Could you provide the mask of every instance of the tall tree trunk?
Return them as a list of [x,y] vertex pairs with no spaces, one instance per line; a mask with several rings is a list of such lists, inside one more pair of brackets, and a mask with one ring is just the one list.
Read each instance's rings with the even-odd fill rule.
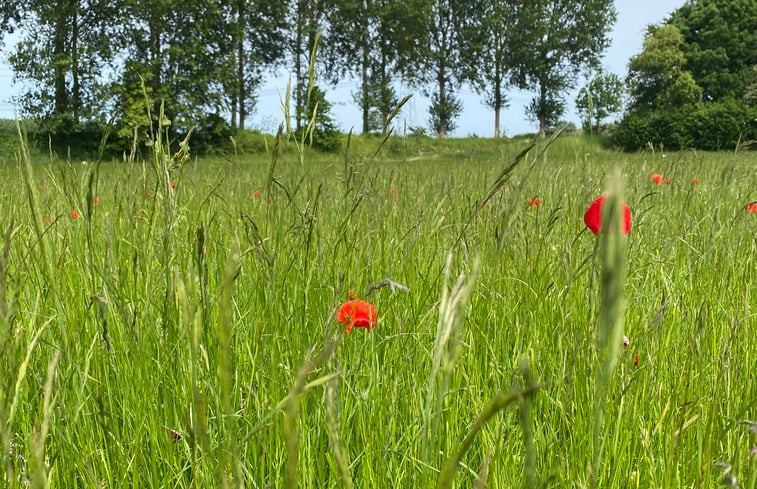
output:
[[547,99],[546,101],[547,95],[546,86],[543,81],[540,84],[539,107],[538,111],[539,125],[539,138],[545,138],[546,134],[547,116]]
[[495,67],[494,94],[494,110],[495,114],[494,129],[494,138],[496,139],[500,137],[500,114],[502,107],[502,82],[499,62],[495,62]]
[[239,129],[245,130],[246,108],[246,90],[244,64],[244,46],[246,27],[245,19],[246,15],[244,8],[244,4],[241,0],[239,3],[238,21],[237,48],[237,71],[238,93]]
[[447,136],[448,117],[446,95],[446,81],[444,65],[440,66],[438,79],[439,87],[439,120],[438,135],[439,139],[445,139]]
[[54,66],[53,70],[54,82],[54,106],[53,111],[56,116],[66,115],[68,108],[68,99],[65,79],[67,70],[65,64],[66,54],[66,41],[68,26],[66,15],[59,15],[55,27],[55,33],[53,43],[53,54]]
[[71,61],[72,85],[72,108],[73,123],[78,124],[80,116],[80,110],[82,105],[81,98],[81,90],[79,72],[78,39],[79,31],[79,20],[78,18],[79,2],[75,1],[72,6],[71,15],[71,37],[69,54]]
[[494,123],[494,138],[496,139],[500,137],[500,123],[501,101],[501,96],[499,91],[495,94]]
[[150,59],[152,74],[152,78],[150,81],[150,86],[152,90],[151,96],[154,102],[153,111],[153,118],[159,117],[160,105],[160,100],[163,95],[162,92],[161,68],[164,61],[162,58],[161,47],[162,32],[161,27],[162,23],[160,13],[152,10],[150,14],[149,26],[150,46]]
[[294,62],[295,60],[295,118],[296,120],[295,125],[296,131],[300,131],[302,127],[302,119],[304,112],[304,83],[302,70],[303,42],[304,27],[303,12],[304,9],[303,0],[298,0],[297,5],[297,19]]
[[362,48],[362,67],[361,65],[362,73],[362,85],[361,89],[362,93],[361,101],[362,117],[362,131],[364,134],[369,132],[369,121],[370,101],[368,76],[369,50],[366,38]]

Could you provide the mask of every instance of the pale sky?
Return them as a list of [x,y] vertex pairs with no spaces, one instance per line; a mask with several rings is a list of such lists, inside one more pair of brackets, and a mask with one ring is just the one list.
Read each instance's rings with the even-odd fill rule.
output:
[[[625,77],[629,58],[640,51],[646,26],[663,20],[674,10],[684,4],[686,0],[616,0],[618,19],[611,33],[612,43],[605,55],[603,64],[606,70]],[[464,109],[453,136],[476,135],[490,138],[493,134],[494,112],[483,104],[480,97],[468,87],[463,87],[459,94],[463,100]],[[279,95],[286,87],[286,73],[279,77],[267,80],[261,88],[255,113],[248,121],[248,127],[260,129],[267,132],[274,132],[282,117]],[[361,130],[360,111],[352,100],[352,94],[360,84],[356,80],[345,80],[327,91],[327,99],[333,103],[332,112],[337,123],[345,131],[354,128],[355,133]],[[511,107],[503,111],[500,124],[505,136],[536,131],[536,125],[527,119],[523,108],[533,96],[527,92],[513,91],[510,95]],[[413,97],[397,119],[397,130],[401,133],[404,126],[426,126],[428,102],[418,90],[413,90],[408,87],[398,87],[398,96],[414,93]],[[13,84],[13,74],[7,63],[8,47],[12,40],[7,38],[0,62],[0,118],[14,118],[14,108],[10,101],[11,97],[19,93],[20,87]],[[579,119],[574,110],[575,92],[567,96],[568,111],[564,118],[579,124]]]

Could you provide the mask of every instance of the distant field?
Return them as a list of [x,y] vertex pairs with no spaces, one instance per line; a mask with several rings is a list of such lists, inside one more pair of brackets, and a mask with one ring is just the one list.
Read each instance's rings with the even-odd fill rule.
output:
[[[756,292],[757,216],[743,207],[757,198],[756,153],[615,153],[588,138],[564,137],[545,150],[538,145],[514,168],[500,189],[494,181],[529,141],[468,140],[427,146],[394,138],[373,157],[380,139],[358,140],[347,155],[298,154],[291,146],[276,155],[272,140],[268,155],[197,159],[171,148],[159,148],[147,163],[60,161],[33,155],[29,164],[0,165],[0,224],[5,246],[0,265],[0,426],[5,484],[10,487],[313,487],[448,487],[490,487],[711,488],[724,482],[754,489],[757,478],[757,424],[741,423],[757,419],[757,296]],[[600,303],[602,247],[584,225],[583,213],[608,185],[606,175],[617,166],[634,222],[625,243],[625,334],[629,340],[607,382],[602,382],[597,319],[612,297]],[[334,314],[351,292],[377,306],[378,322],[372,331],[355,327],[348,335]],[[445,472],[445,465],[456,452],[462,454],[456,473]],[[410,288],[375,287],[387,279]],[[664,176],[661,186],[649,180],[654,173]]]

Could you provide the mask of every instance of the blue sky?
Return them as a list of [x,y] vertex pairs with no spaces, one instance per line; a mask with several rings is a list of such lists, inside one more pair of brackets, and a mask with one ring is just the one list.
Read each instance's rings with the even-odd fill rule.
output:
[[[645,30],[648,24],[660,22],[674,10],[683,4],[685,0],[616,0],[618,19],[611,33],[612,43],[605,55],[603,64],[606,70],[625,77],[629,58],[640,51]],[[279,76],[268,79],[260,89],[256,111],[248,121],[248,127],[274,132],[281,118],[281,113],[279,93],[286,89],[287,74],[281,72]],[[481,102],[481,98],[468,87],[463,87],[459,93],[464,105],[463,113],[458,121],[458,127],[451,136],[465,136],[473,134],[484,137],[492,137],[494,116],[493,112]],[[327,99],[333,103],[332,112],[337,123],[346,131],[352,128],[357,132],[361,127],[359,110],[352,101],[352,94],[358,87],[357,80],[345,80],[327,91]],[[510,93],[511,107],[502,112],[501,125],[504,135],[511,135],[535,131],[535,124],[527,119],[524,108],[533,94],[514,90]],[[414,95],[397,120],[400,133],[405,126],[426,126],[428,102],[419,91],[406,86],[398,86],[398,95],[403,96],[410,93]],[[6,61],[9,42],[5,42],[0,62],[0,118],[14,118],[14,109],[9,99],[20,91],[20,86],[13,84],[13,74]],[[579,119],[574,110],[575,92],[567,96],[568,108],[565,118],[578,124]]]

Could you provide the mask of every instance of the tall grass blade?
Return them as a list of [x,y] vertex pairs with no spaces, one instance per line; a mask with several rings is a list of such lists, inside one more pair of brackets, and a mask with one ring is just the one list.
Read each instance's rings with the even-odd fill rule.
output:
[[607,177],[607,197],[603,206],[603,222],[599,238],[600,254],[600,294],[597,343],[598,347],[597,365],[595,378],[592,468],[591,473],[592,487],[600,487],[603,440],[602,432],[605,406],[607,394],[623,343],[625,304],[624,288],[625,284],[625,237],[622,232],[623,220],[623,189],[619,172],[616,168]]

